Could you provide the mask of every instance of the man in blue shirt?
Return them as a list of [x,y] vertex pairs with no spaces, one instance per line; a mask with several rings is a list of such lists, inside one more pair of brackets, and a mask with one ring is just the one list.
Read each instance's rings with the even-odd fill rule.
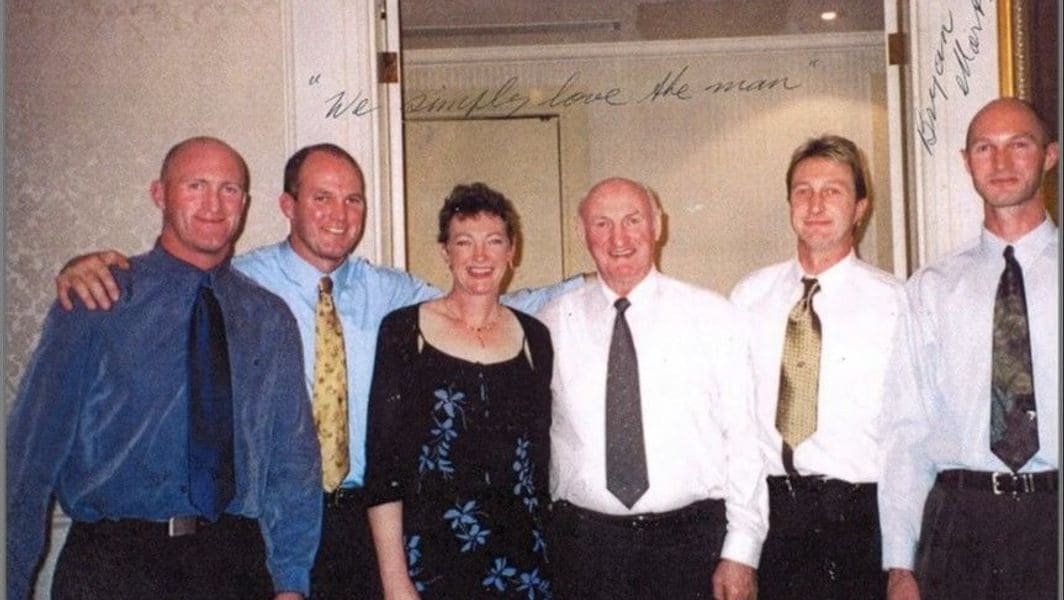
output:
[[[163,228],[153,251],[133,258],[128,270],[115,274],[121,298],[109,312],[53,307],[9,418],[7,441],[7,597],[27,599],[44,544],[48,506],[53,494],[74,521],[58,561],[52,591],[52,598],[261,598],[271,593],[286,600],[301,598],[309,592],[309,574],[319,535],[318,452],[298,354],[296,322],[283,302],[231,268],[229,261],[247,201],[248,168],[239,154],[219,139],[199,137],[180,142],[167,155],[150,195],[163,214]],[[214,320],[212,353],[224,408],[201,424],[195,416],[204,387],[199,385],[194,312],[205,296]],[[210,508],[199,501],[198,450],[216,440],[198,438],[203,426],[213,426],[223,445]]]
[[[365,465],[366,412],[373,370],[378,328],[383,317],[393,310],[439,296],[441,291],[402,271],[374,265],[363,258],[349,256],[362,236],[366,210],[364,177],[358,164],[343,148],[330,144],[320,144],[299,149],[286,163],[280,206],[291,226],[287,240],[234,258],[233,266],[285,300],[295,316],[301,332],[308,390],[313,387],[315,348],[315,318],[321,278],[331,278],[332,294],[342,330],[346,357],[348,414],[349,470],[338,490],[325,492],[321,543],[312,575],[314,599],[343,599],[379,596],[379,578],[361,495]],[[108,308],[119,296],[108,276],[107,265],[124,266],[124,259],[115,252],[106,252],[83,257],[66,268],[57,280],[60,301],[67,304],[72,291],[88,305]],[[503,296],[504,303],[533,314],[552,297],[579,284],[579,277],[555,286]]]

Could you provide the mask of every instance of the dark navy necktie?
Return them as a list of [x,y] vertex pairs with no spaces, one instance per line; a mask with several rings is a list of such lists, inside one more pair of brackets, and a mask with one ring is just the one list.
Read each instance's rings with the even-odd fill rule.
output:
[[233,457],[233,413],[229,359],[222,311],[209,284],[206,280],[200,287],[192,312],[189,347],[189,399],[188,422],[189,493],[191,504],[204,516],[213,521],[217,519],[233,497],[235,487]]
[[1018,472],[1037,451],[1039,447],[1028,318],[1022,270],[1014,256],[1014,249],[1010,244],[1004,251],[1005,267],[1000,278],[995,301],[993,324],[991,411],[990,448],[1012,471]]

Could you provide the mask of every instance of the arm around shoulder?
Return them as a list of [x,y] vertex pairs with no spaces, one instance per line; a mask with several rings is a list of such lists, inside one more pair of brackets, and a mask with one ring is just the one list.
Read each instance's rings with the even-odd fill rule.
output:
[[66,263],[55,279],[57,298],[61,306],[68,311],[73,309],[75,295],[90,310],[102,309],[107,311],[118,299],[120,294],[118,285],[110,270],[111,266],[124,270],[130,269],[130,264],[126,256],[114,250],[109,250],[77,256]]

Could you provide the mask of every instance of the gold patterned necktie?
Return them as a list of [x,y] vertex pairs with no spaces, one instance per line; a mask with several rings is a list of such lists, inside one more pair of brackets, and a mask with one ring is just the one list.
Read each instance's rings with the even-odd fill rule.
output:
[[802,297],[793,308],[788,317],[781,368],[776,419],[776,426],[784,440],[783,457],[786,471],[794,473],[791,451],[815,432],[817,424],[817,403],[821,340],[821,325],[812,303],[813,296],[820,290],[818,280],[811,278],[803,278],[804,292]]
[[349,472],[347,380],[345,351],[342,329],[332,298],[332,280],[327,276],[320,279],[315,324],[315,352],[313,398],[313,414],[321,452],[324,491],[330,492],[336,489]]
[[992,352],[991,426],[990,441],[991,450],[1014,472],[1018,472],[1039,449],[1038,430],[1033,378],[1029,326],[1022,269],[1014,256],[1014,248],[1010,245],[1004,250],[1005,268],[1000,278],[994,306]]

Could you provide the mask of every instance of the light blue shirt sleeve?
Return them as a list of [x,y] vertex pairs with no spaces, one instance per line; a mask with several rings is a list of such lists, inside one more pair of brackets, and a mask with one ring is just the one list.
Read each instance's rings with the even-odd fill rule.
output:
[[[366,426],[369,394],[374,367],[378,329],[383,318],[394,310],[442,296],[442,291],[418,278],[400,270],[374,265],[361,257],[351,257],[331,273],[334,300],[343,330],[348,376],[350,471],[342,487],[362,487],[366,463]],[[297,320],[302,340],[307,389],[311,391],[313,382],[315,309],[318,282],[324,275],[297,255],[286,241],[247,253],[233,260],[233,266],[285,300]],[[532,314],[554,297],[580,286],[581,276],[576,276],[557,284],[530,290],[522,290],[503,296],[502,301],[515,309]]]

